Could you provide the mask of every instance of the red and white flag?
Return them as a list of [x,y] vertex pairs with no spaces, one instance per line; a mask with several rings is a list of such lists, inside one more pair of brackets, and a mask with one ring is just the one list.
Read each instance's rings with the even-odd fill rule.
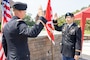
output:
[[51,40],[53,44],[55,44],[54,40],[54,36],[53,32],[54,28],[52,20],[52,10],[50,2],[52,1],[48,0],[48,2],[46,12],[46,17],[45,17],[47,21],[45,28],[46,28],[48,35],[49,39]]
[[[9,20],[10,22],[11,17],[11,13],[10,8],[9,0],[2,0],[2,19],[1,28],[1,32],[3,32],[3,29],[5,25]],[[2,46],[2,42],[1,44],[2,41],[1,36],[2,38],[2,33],[0,33],[1,34],[0,37],[0,60],[6,60],[5,54]]]
[[[1,41],[0,42],[0,60],[6,60],[5,54],[3,49]],[[1,34],[0,36],[1,38]]]
[[10,5],[9,0],[2,0],[2,18],[1,29],[3,32],[3,28],[8,21],[10,21],[11,17]]

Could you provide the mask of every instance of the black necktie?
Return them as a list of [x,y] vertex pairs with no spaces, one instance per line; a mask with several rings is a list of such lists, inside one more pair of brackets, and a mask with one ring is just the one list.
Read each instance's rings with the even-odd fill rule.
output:
[[69,32],[69,25],[67,25],[67,32]]
[[69,25],[67,25],[67,29],[69,29]]

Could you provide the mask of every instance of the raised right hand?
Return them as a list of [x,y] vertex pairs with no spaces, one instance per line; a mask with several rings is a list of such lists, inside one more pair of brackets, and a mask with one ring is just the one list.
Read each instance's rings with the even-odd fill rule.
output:
[[40,6],[38,10],[38,16],[41,17],[39,16],[44,16],[42,6]]

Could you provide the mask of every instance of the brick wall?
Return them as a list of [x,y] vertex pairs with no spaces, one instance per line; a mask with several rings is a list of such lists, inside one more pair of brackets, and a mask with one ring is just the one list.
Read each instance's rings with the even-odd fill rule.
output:
[[[61,60],[60,48],[61,34],[55,34],[55,45],[52,45],[51,42],[46,35],[41,36],[43,35],[36,37],[38,38],[29,38],[28,43],[30,51],[31,56],[30,54],[30,56],[31,60]],[[90,40],[90,36],[84,36],[84,39],[87,40],[87,39]]]
[[30,54],[30,56],[31,60],[61,60],[60,48],[60,44],[59,44],[61,40],[61,35],[60,34],[58,35],[59,34],[55,35],[55,45],[52,45],[50,40],[49,40],[47,36],[39,36],[36,38],[29,38],[28,42],[29,46],[31,56]]

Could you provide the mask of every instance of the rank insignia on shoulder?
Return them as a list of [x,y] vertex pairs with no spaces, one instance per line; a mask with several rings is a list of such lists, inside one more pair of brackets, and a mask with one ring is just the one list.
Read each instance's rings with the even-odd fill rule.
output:
[[78,28],[80,28],[80,25],[78,25]]

